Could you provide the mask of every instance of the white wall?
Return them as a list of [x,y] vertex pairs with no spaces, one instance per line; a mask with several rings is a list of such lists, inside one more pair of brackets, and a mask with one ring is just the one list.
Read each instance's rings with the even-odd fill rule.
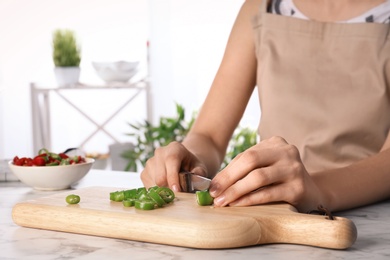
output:
[[2,91],[3,93],[2,77],[2,73],[0,69],[0,159],[3,158],[4,158],[4,136],[3,131],[4,127],[3,112],[3,96]]
[[[206,96],[220,63],[230,31],[243,0],[166,0],[150,0],[151,5],[151,50],[152,66],[151,70],[153,90],[155,95],[155,105],[161,114],[172,114],[175,108],[174,102],[182,103],[186,108],[189,115],[191,111],[198,110]],[[242,124],[257,127],[259,116],[257,98],[253,96]]]
[[[184,105],[189,114],[201,106],[221,60],[226,42],[232,25],[243,0],[101,0],[97,1],[77,0],[36,0],[32,1],[18,0],[8,1],[0,0],[0,70],[3,79],[0,83],[0,121],[3,125],[0,131],[0,158],[10,158],[17,154],[32,154],[32,139],[29,82],[43,82],[47,84],[54,84],[53,67],[51,56],[51,33],[54,29],[64,27],[74,29],[82,43],[81,81],[85,83],[102,83],[92,69],[91,61],[98,60],[136,59],[145,62],[146,54],[145,41],[150,40],[151,77],[154,101],[154,119],[175,113],[174,101]],[[54,150],[62,149],[64,145],[72,146],[63,133],[81,134],[77,126],[82,119],[77,119],[59,128],[57,123],[53,128],[57,134],[53,136],[57,147],[53,147]],[[136,115],[133,110],[117,120],[111,128],[117,129],[117,135],[126,140],[126,121],[144,117],[143,113]],[[242,123],[256,128],[259,115],[256,98],[253,98]],[[101,147],[94,147],[93,149],[107,149],[105,144]],[[145,104],[137,103],[139,107]]]
[[[1,105],[3,112],[3,136],[0,148],[2,157],[11,158],[15,155],[30,155],[36,151],[32,151],[32,139],[30,97],[29,82],[38,82],[46,86],[55,84],[51,54],[51,38],[53,30],[59,28],[67,28],[75,31],[80,42],[82,50],[81,75],[81,83],[102,83],[91,66],[91,61],[130,60],[139,60],[146,59],[146,43],[149,31],[149,21],[148,2],[144,0],[97,0],[93,1],[81,0],[36,0],[32,1],[20,0],[7,1],[0,0],[0,70],[3,76]],[[53,140],[58,145],[52,148],[56,151],[76,144],[66,138],[68,134],[73,137],[79,135],[84,135],[86,130],[80,127],[81,118],[75,118],[67,116],[68,112],[73,114],[73,109],[65,106],[57,100],[53,100],[53,104],[59,106],[58,110],[54,108],[52,112],[54,119],[61,119],[62,125],[53,124]],[[94,98],[83,103],[105,102]],[[122,116],[123,127],[126,121]]]

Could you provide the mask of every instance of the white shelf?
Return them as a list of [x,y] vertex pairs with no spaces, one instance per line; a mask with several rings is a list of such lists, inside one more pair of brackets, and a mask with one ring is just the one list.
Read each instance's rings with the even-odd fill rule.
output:
[[[135,99],[139,94],[144,93],[146,94],[146,108],[147,119],[150,123],[152,120],[152,107],[150,85],[148,81],[144,80],[131,83],[112,83],[105,85],[92,85],[80,84],[68,87],[54,87],[40,86],[33,83],[30,84],[31,94],[32,117],[33,131],[33,151],[35,152],[44,147],[50,150],[52,149],[51,117],[50,114],[51,109],[50,100],[51,93],[55,94],[65,101],[65,103],[74,109],[86,119],[95,126],[95,129],[80,143],[78,147],[82,147],[94,137],[98,133],[103,132],[116,143],[120,142],[104,127]],[[72,100],[69,96],[64,95],[65,92],[74,91],[80,91],[80,95],[85,95],[85,92],[89,90],[110,90],[114,91],[119,90],[129,90],[130,94],[126,101],[121,105],[105,120],[101,123],[97,122],[77,105]]]

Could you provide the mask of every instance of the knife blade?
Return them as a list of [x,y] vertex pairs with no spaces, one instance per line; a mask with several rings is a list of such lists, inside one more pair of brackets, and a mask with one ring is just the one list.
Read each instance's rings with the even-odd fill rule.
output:
[[189,193],[195,193],[196,191],[200,191],[208,189],[210,187],[211,179],[185,171],[183,171],[179,173],[179,179],[181,190],[181,191]]

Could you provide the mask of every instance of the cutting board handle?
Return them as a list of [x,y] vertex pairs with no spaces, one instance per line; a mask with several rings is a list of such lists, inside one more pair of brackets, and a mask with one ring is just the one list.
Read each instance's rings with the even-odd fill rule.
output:
[[288,243],[306,245],[338,249],[345,249],[351,246],[356,241],[357,235],[357,230],[355,225],[351,220],[340,217],[334,217],[334,220],[329,219],[327,216],[323,216],[297,213],[288,216],[288,219],[284,216],[275,216],[272,220],[268,219],[263,223],[261,217],[256,219],[262,229],[258,244],[277,243]]

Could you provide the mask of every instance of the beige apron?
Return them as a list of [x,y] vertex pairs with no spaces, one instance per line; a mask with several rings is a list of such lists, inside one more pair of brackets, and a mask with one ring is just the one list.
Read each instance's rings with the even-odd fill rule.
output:
[[378,152],[384,143],[390,127],[390,25],[369,23],[360,24],[329,23],[304,20],[267,13],[264,1],[259,13],[254,20],[254,28],[258,63],[257,80],[261,111],[259,131],[261,140],[274,136],[281,136],[299,149],[303,162],[309,172],[345,166]]

